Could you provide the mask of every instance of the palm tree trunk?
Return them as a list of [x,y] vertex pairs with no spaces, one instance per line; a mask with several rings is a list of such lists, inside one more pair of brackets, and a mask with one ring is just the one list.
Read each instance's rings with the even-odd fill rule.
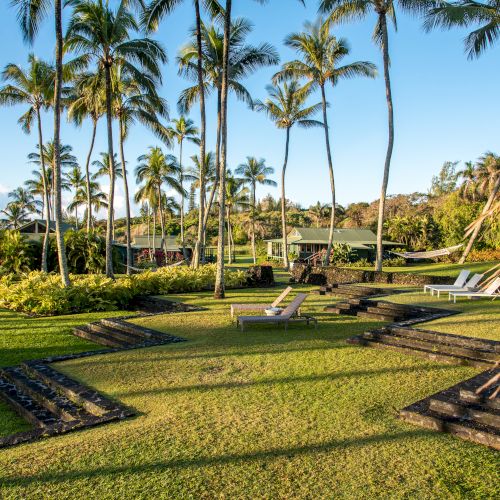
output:
[[55,159],[54,166],[55,204],[54,209],[56,232],[56,239],[58,254],[58,259],[62,283],[64,287],[70,286],[70,281],[64,239],[62,229],[62,213],[61,178],[60,145],[60,125],[61,103],[62,74],[63,66],[63,45],[62,22],[62,4],[61,0],[55,0],[55,4],[56,62],[55,92],[54,101],[54,149]]
[[224,226],[226,183],[227,142],[227,109],[228,87],[228,71],[229,45],[231,25],[231,16],[232,0],[226,0],[226,5],[224,25],[223,58],[222,78],[221,101],[221,151],[219,181],[219,218],[218,241],[216,279],[214,294],[214,298],[221,299],[225,298],[224,268]]
[[[217,131],[216,146],[215,173],[215,180],[213,186],[211,190],[210,196],[205,209],[204,226],[204,233],[206,239],[206,229],[216,191],[218,187],[219,181],[220,157],[221,128],[221,90],[222,89],[218,88],[217,95]],[[204,259],[204,252],[203,257]]]
[[325,89],[324,85],[321,86],[322,105],[324,129],[328,164],[332,201],[332,206],[330,222],[329,236],[327,249],[324,260],[324,265],[327,266],[330,262],[330,257],[332,249],[335,224],[335,205],[336,201],[335,184],[333,166],[330,143],[327,110],[327,105]]
[[257,262],[256,253],[255,230],[255,213],[256,207],[255,209],[256,203],[256,185],[254,181],[252,184],[252,205],[251,209],[252,211],[251,218],[252,216],[251,225],[251,240],[253,260],[254,266]]
[[181,194],[180,215],[181,244],[182,251],[184,260],[187,261],[188,258],[185,246],[185,241],[184,218],[184,204],[185,204],[183,183],[184,177],[182,161],[183,151],[183,141],[182,138],[180,142],[179,155],[180,179]]
[[79,229],[78,212],[78,208],[75,204],[75,216],[76,222],[75,220],[76,231],[80,230]]
[[281,212],[282,226],[283,252],[283,261],[284,267],[288,272],[289,268],[287,237],[286,214],[286,206],[285,183],[285,177],[288,159],[289,146],[290,136],[290,128],[286,128],[286,138],[285,155],[281,178],[282,189],[281,190]]
[[161,188],[162,187],[158,186],[158,212],[160,220],[161,232],[161,248],[164,252],[166,258],[166,252],[165,243],[166,237],[165,232],[164,213],[163,215],[162,198]]
[[[48,182],[45,164],[45,160],[43,154],[40,154],[40,158],[42,171],[43,193],[43,210],[45,217],[45,230],[42,249],[42,258],[41,269],[44,273],[48,271],[47,259],[50,233],[50,209],[48,187]],[[37,109],[38,135],[40,152],[42,152],[43,144],[42,128],[40,110],[38,107]]]
[[129,191],[127,177],[126,164],[124,154],[124,132],[122,120],[120,118],[120,158],[122,165],[122,174],[124,186],[124,191],[126,210],[126,243],[127,247],[126,249],[127,255],[126,259],[127,265],[127,274],[130,275],[132,270],[133,263],[131,243],[131,217],[130,204]]
[[91,229],[92,211],[91,189],[90,178],[90,163],[95,141],[97,125],[97,120],[93,120],[93,128],[90,147],[87,157],[86,161],[85,172],[86,178],[87,200],[87,221],[86,223],[87,233],[89,233]]
[[[472,249],[474,243],[481,229],[484,219],[481,219],[476,225],[470,237],[466,247],[459,261],[460,265],[465,262],[468,255]],[[481,213],[483,215],[487,213],[490,209],[497,195],[500,190],[500,175],[499,175],[483,209]]]
[[153,208],[152,211],[153,223],[152,244],[152,252],[150,258],[151,262],[156,262],[155,255],[156,257],[156,212]]
[[[203,166],[205,160],[206,140],[206,124],[205,97],[203,75],[203,53],[201,27],[201,17],[199,0],[195,0],[196,28],[196,35],[198,55],[197,66],[199,94],[200,112],[200,156],[201,164]],[[201,247],[203,239],[204,219],[205,182],[205,175],[202,167],[200,172],[200,199],[198,227],[197,239],[195,245],[192,261],[192,266],[197,269],[200,263]]]
[[386,91],[386,96],[388,112],[388,131],[389,135],[383,177],[379,206],[379,210],[377,232],[377,245],[375,270],[379,272],[382,271],[383,250],[383,232],[385,205],[387,188],[388,184],[390,167],[394,141],[394,118],[391,85],[389,70],[389,56],[388,37],[387,22],[385,13],[381,13],[379,16],[382,33],[382,47],[383,53],[384,75]]
[[230,208],[228,206],[227,211],[227,224],[228,246],[228,264],[232,264],[233,262],[232,240],[231,216]]
[[107,138],[108,142],[109,174],[110,182],[108,200],[108,212],[106,234],[106,276],[114,279],[112,255],[112,248],[114,228],[114,199],[115,177],[112,126],[112,116],[111,101],[112,97],[111,88],[111,68],[106,64],[105,71],[106,97]]

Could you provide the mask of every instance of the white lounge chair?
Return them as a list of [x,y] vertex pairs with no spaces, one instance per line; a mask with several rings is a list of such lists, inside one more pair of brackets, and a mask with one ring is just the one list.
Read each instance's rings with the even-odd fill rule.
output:
[[434,293],[434,291],[438,291],[439,289],[450,288],[454,288],[458,289],[463,288],[468,277],[471,271],[466,270],[462,270],[457,278],[453,284],[454,285],[434,285],[432,284],[424,286],[424,294],[428,290],[430,290],[432,296]]
[[485,290],[479,291],[462,291],[450,292],[449,297],[450,301],[452,296],[455,304],[457,297],[468,297],[470,300],[472,297],[479,298],[493,298],[493,301],[497,296],[499,294],[495,294],[500,287],[500,277],[494,280]]
[[311,316],[304,316],[300,315],[300,307],[309,294],[298,293],[294,300],[284,309],[280,315],[274,316],[239,316],[237,319],[237,325],[241,326],[241,331],[244,331],[245,325],[253,323],[283,323],[285,326],[285,331],[287,330],[289,321],[305,321],[308,325],[312,320],[317,328],[317,319]]
[[462,286],[464,287],[459,288],[454,285],[433,286],[433,285],[429,286],[432,296],[436,290],[438,298],[442,292],[447,293],[457,291],[477,291],[477,286],[483,277],[483,274],[475,274]]
[[231,304],[231,318],[233,318],[235,313],[239,311],[263,312],[267,309],[273,308],[278,306],[286,297],[293,289],[289,285],[275,300],[272,304]]

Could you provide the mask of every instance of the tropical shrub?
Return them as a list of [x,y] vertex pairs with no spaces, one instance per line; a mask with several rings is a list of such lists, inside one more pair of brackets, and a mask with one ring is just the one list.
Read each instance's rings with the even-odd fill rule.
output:
[[471,251],[467,257],[467,262],[481,262],[496,261],[500,261],[500,248],[496,249],[475,250]]
[[[38,271],[31,272],[16,281],[12,274],[0,278],[0,307],[37,315],[56,315],[86,312],[126,309],[134,297],[141,295],[163,294],[196,291],[214,288],[216,265],[207,265],[195,270],[187,267],[162,268],[155,272],[147,271],[141,274],[123,277],[113,280],[102,275],[71,275],[71,287],[63,288],[59,275],[42,273]],[[246,281],[246,274],[242,271],[227,271],[225,277],[227,288],[242,287]]]
[[5,230],[0,232],[0,265],[3,274],[12,273],[18,274],[19,273],[29,271],[35,260],[35,255],[34,246],[22,235],[17,231]]
[[334,243],[333,245],[332,252],[331,263],[335,265],[343,265],[348,264],[355,259],[355,254],[349,244],[343,243]]
[[399,257],[395,257],[384,259],[383,259],[382,263],[383,267],[404,267],[406,264],[406,260],[402,257],[397,256]]

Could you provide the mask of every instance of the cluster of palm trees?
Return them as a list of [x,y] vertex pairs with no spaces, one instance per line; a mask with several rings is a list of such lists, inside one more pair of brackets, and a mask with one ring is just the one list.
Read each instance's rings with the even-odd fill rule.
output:
[[[231,204],[242,202],[234,199],[235,184],[227,167],[228,126],[227,121],[228,96],[230,91],[257,110],[265,112],[277,127],[285,131],[285,152],[281,175],[283,243],[287,249],[285,179],[291,130],[294,125],[323,128],[333,208],[335,204],[335,181],[327,105],[327,89],[343,79],[359,76],[375,77],[376,71],[374,64],[364,61],[340,65],[349,52],[347,41],[334,37],[331,30],[336,24],[363,18],[373,12],[377,18],[373,38],[382,50],[388,117],[388,141],[379,206],[376,267],[380,270],[382,262],[382,234],[386,193],[394,140],[394,124],[391,86],[388,23],[396,21],[396,6],[404,11],[425,14],[425,28],[482,25],[466,38],[466,49],[472,58],[496,41],[498,30],[498,3],[492,0],[483,3],[467,0],[452,2],[421,0],[319,0],[319,11],[326,17],[306,26],[303,32],[290,35],[284,43],[297,52],[297,59],[284,64],[268,88],[269,98],[254,102],[240,81],[261,66],[277,64],[278,56],[271,45],[249,46],[244,41],[251,27],[244,19],[232,20],[232,1],[193,0],[195,24],[190,42],[180,51],[178,62],[181,73],[195,83],[181,94],[178,107],[185,114],[198,100],[200,113],[200,134],[185,134],[186,124],[174,123],[175,135],[159,119],[167,117],[167,105],[157,92],[162,80],[161,66],[167,59],[162,45],[149,36],[182,0],[153,0],[149,3],[121,0],[114,9],[105,0],[76,0],[63,4],[70,11],[67,32],[62,34],[62,0],[13,0],[23,34],[32,43],[39,31],[41,22],[53,6],[55,30],[55,66],[31,57],[28,72],[9,64],[2,75],[11,82],[1,90],[0,104],[29,104],[29,109],[19,121],[27,133],[37,124],[39,152],[44,146],[40,111],[52,108],[54,117],[53,154],[50,164],[40,155],[44,210],[49,220],[51,209],[55,220],[59,264],[63,285],[70,284],[61,229],[62,213],[61,195],[63,182],[61,158],[60,123],[62,107],[68,106],[68,114],[78,126],[87,118],[94,124],[85,170],[88,230],[92,219],[92,181],[89,169],[98,121],[106,116],[108,169],[110,185],[107,197],[106,274],[113,277],[112,248],[115,180],[120,170],[125,191],[127,230],[127,269],[131,267],[130,202],[124,146],[131,126],[136,122],[146,125],[168,146],[175,138],[179,148],[179,163],[153,148],[141,160],[137,175],[144,183],[140,190],[154,207],[161,206],[162,192],[143,172],[161,161],[170,169],[168,182],[183,193],[185,176],[182,166],[182,147],[185,140],[195,140],[200,147],[197,177],[198,193],[198,228],[192,264],[198,266],[202,257],[208,217],[216,199],[218,214],[218,256],[215,298],[224,298],[224,251],[226,226],[230,230]],[[211,191],[207,193],[208,180],[205,101],[213,91],[217,97],[217,130]],[[116,169],[113,132],[113,120],[118,124],[118,140],[121,170]],[[336,210],[331,210],[329,246],[325,258],[330,259]],[[319,91],[321,99],[312,106],[306,103],[315,91]],[[211,17],[212,24],[206,25],[202,19],[202,8]],[[250,181],[252,202],[255,207],[255,184]],[[323,120],[314,119],[320,111]],[[251,216],[254,231],[256,218]],[[490,212],[493,203],[484,208]]]

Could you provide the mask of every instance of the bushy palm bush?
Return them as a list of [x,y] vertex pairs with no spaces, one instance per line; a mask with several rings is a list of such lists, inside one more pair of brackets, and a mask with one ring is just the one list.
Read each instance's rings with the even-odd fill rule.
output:
[[5,230],[0,232],[0,266],[3,274],[12,273],[19,273],[29,271],[32,267],[35,261],[34,246],[22,235],[17,231]]

